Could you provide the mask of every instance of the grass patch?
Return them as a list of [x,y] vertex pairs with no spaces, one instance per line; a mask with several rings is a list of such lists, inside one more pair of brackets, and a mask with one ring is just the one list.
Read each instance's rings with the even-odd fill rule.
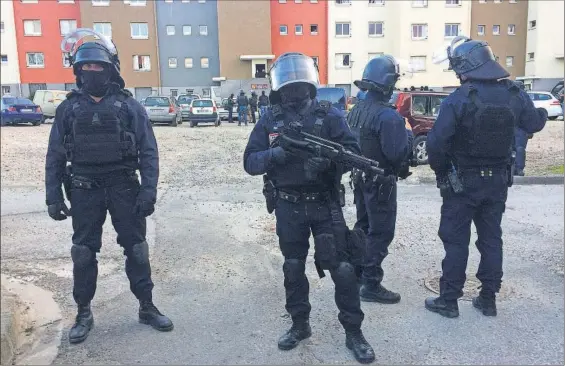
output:
[[548,167],[548,172],[552,173],[553,174],[560,175],[564,175],[564,166],[563,164],[561,165],[552,166]]

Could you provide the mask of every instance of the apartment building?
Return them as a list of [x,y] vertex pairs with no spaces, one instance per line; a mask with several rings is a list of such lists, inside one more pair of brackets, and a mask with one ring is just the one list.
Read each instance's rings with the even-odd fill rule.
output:
[[455,36],[462,34],[469,34],[471,23],[471,0],[439,0],[431,1],[425,0],[403,1],[379,0],[333,0],[328,2],[328,25],[330,29],[328,37],[328,84],[343,87],[349,93],[356,93],[357,89],[352,82],[361,77],[365,65],[371,58],[384,54],[391,54],[405,65],[411,64],[413,72],[404,75],[398,82],[398,87],[426,86],[438,89],[445,88],[449,90],[459,84],[453,72],[447,70],[447,64],[438,65],[432,64],[432,56],[434,51],[450,43]]
[[191,1],[183,0],[166,0],[156,2],[158,45],[158,50],[160,61],[161,93],[175,96],[189,91],[204,95],[211,95],[211,87],[221,85],[212,79],[220,74],[218,30],[218,9],[216,1],[196,0]]
[[532,90],[549,91],[554,87],[557,82],[564,79],[564,1],[538,0],[534,0],[529,2],[528,13],[528,26],[527,35],[525,76],[517,78],[524,81],[526,87]]
[[112,39],[118,50],[122,75],[126,83],[126,87],[132,92],[137,99],[141,99],[158,92],[160,84],[159,66],[160,62],[157,51],[157,34],[155,26],[156,19],[155,8],[156,1],[148,0],[80,0],[80,14],[83,26],[87,28],[91,28]]
[[0,95],[10,94],[14,96],[21,96],[19,65],[16,38],[14,13],[12,1],[0,1],[0,70],[1,86]]
[[327,46],[328,37],[327,14],[328,2],[323,0],[275,0],[271,2],[271,32],[272,50],[275,58],[286,52],[300,52],[310,56],[314,59],[318,66],[321,84],[327,84],[327,69],[328,65],[327,58],[328,51]]
[[231,1],[217,0],[218,13],[220,72],[213,80],[221,82],[221,92],[223,96],[235,93],[242,89],[248,93],[253,89],[268,89],[268,82],[265,76],[274,57],[271,46],[271,32],[270,1],[245,0]]
[[524,75],[526,61],[524,56],[526,51],[528,0],[509,0],[499,1],[475,0],[472,5],[471,14],[471,38],[488,42],[499,61],[508,71],[511,75],[511,79]]
[[75,86],[75,77],[65,55],[61,52],[60,45],[62,40],[66,34],[81,26],[79,6],[78,1],[70,0],[42,1],[34,0],[21,0],[12,2],[13,8],[21,86],[21,94],[25,97],[31,96],[36,90],[47,89],[69,90]]

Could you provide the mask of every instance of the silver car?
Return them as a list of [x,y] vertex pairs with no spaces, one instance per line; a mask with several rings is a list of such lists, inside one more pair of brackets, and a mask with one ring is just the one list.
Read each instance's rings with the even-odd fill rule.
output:
[[178,96],[176,100],[180,107],[182,115],[183,120],[188,120],[189,118],[190,111],[189,111],[191,104],[194,99],[200,99],[200,96],[193,94],[183,94]]
[[182,124],[182,116],[180,107],[174,97],[164,96],[148,96],[143,103],[150,121],[152,123],[166,123],[176,127],[178,124]]

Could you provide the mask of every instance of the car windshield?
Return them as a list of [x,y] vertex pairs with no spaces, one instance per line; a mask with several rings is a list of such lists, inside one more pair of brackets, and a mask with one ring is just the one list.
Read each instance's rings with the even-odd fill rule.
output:
[[323,100],[328,101],[333,104],[340,103],[345,103],[345,93],[343,89],[339,88],[319,88],[317,92],[317,99],[319,100]]
[[211,100],[194,100],[192,104],[193,107],[213,107],[213,104]]
[[179,96],[177,100],[179,104],[190,104],[194,98],[186,96]]
[[3,103],[6,105],[12,105],[16,104],[16,98],[2,98]]
[[3,103],[6,105],[34,105],[34,104],[31,100],[24,98],[20,98],[10,97],[8,98],[2,98]]
[[168,107],[170,104],[168,98],[164,97],[148,97],[145,101],[144,105],[146,106],[153,107]]
[[24,98],[17,98],[17,100],[16,104],[21,105],[34,105],[34,104],[31,100]]

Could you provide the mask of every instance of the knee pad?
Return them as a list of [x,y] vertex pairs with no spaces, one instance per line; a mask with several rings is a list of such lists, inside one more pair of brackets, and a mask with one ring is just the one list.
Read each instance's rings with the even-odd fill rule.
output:
[[295,259],[286,259],[283,265],[283,272],[285,276],[289,282],[296,282],[305,276],[305,260]]
[[71,250],[71,257],[73,262],[77,267],[84,268],[93,262],[95,258],[95,253],[91,251],[89,247],[83,245],[79,245],[73,244]]
[[128,255],[128,258],[138,264],[143,265],[149,264],[149,249],[148,244],[145,240],[143,242],[133,245],[130,251],[130,255]]
[[340,262],[336,268],[332,271],[333,273],[334,282],[339,285],[343,285],[354,284],[357,282],[356,272],[355,271],[355,267],[351,264],[347,262]]
[[335,242],[335,238],[333,234],[321,234],[314,237],[315,251],[314,259],[319,263],[321,268],[327,270],[333,268],[336,261],[337,254]]

